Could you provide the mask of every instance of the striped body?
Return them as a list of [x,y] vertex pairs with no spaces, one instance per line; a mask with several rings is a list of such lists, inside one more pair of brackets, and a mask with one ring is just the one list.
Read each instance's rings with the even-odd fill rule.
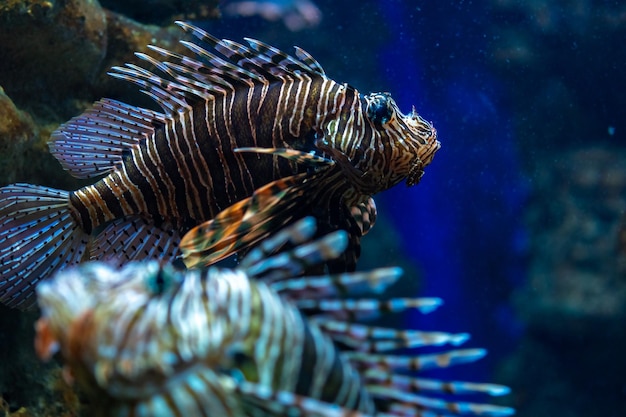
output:
[[[329,265],[330,271],[354,271],[360,251],[360,239],[373,224],[377,212],[371,195],[405,181],[408,186],[417,183],[439,147],[435,128],[414,111],[404,116],[388,93],[359,94],[356,89],[328,78],[317,61],[299,47],[293,57],[259,41],[246,39],[247,45],[216,38],[191,25],[179,22],[181,27],[199,40],[198,44],[180,41],[188,50],[185,55],[150,46],[162,59],[138,53],[138,57],[157,69],[153,72],[133,64],[113,68],[110,75],[138,85],[163,109],[158,112],[107,99],[96,102],[92,108],[61,126],[52,136],[49,149],[65,169],[78,178],[103,177],[95,184],[70,192],[26,184],[15,184],[0,188],[0,301],[9,306],[31,307],[35,285],[63,267],[80,262],[83,257],[95,259],[118,259],[120,265],[127,261],[148,258],[171,258],[179,254],[180,237],[195,228],[195,235],[182,245],[187,265],[210,264],[238,252],[245,252],[280,228],[304,216],[315,216],[322,234],[343,228],[350,236],[348,251]],[[223,230],[228,223],[240,232],[228,242],[200,232]],[[221,243],[219,250],[195,242]]]
[[[372,413],[374,406],[357,372],[339,352],[317,326],[308,323],[295,308],[262,283],[252,281],[241,271],[210,269],[203,277],[200,271],[189,271],[184,276],[171,270],[160,270],[157,262],[145,264],[129,264],[120,271],[105,265],[89,264],[79,270],[66,272],[52,286],[42,285],[42,305],[45,309],[62,302],[75,306],[72,320],[62,325],[53,314],[49,317],[74,376],[90,392],[117,415],[151,416],[158,415],[235,415],[238,408],[245,408],[244,400],[228,406],[228,395],[221,395],[219,378],[241,378],[274,391],[285,391],[339,405],[351,409]],[[217,405],[198,411],[205,392],[216,396],[218,404],[229,412],[222,414],[210,414],[207,410],[219,410]],[[190,405],[179,398],[184,391],[193,392],[194,402]],[[157,412],[150,408],[158,404],[167,409]],[[98,280],[99,289],[86,288]],[[72,293],[64,292],[59,288],[71,289]]]
[[[316,168],[327,173],[316,177],[314,189],[325,202],[334,202],[335,206],[321,206],[322,211],[337,210],[345,217],[352,207],[365,204],[372,195],[406,179],[409,185],[416,183],[439,146],[434,128],[414,111],[409,116],[403,116],[388,94],[377,93],[365,96],[346,84],[340,84],[327,77],[317,62],[299,48],[297,59],[258,41],[248,40],[249,47],[216,38],[192,26],[180,24],[205,44],[184,43],[198,58],[152,48],[166,58],[163,62],[142,54],[137,55],[162,71],[164,78],[134,65],[113,68],[112,75],[140,85],[163,107],[164,113],[151,112],[107,100],[99,102],[89,113],[69,122],[53,135],[51,151],[70,172],[78,176],[91,176],[88,166],[91,156],[85,154],[81,162],[78,150],[85,140],[109,138],[111,132],[119,137],[141,124],[140,133],[146,138],[131,144],[125,143],[120,152],[122,159],[101,182],[71,194],[71,207],[79,225],[87,232],[111,221],[136,216],[159,227],[162,223],[182,234],[201,223],[214,218],[218,212],[250,196],[261,186],[311,170],[310,166],[272,155],[237,153],[237,149],[289,149],[330,158],[332,165]],[[342,226],[340,219],[321,219],[336,228]],[[211,54],[206,45],[223,54],[223,59]],[[304,208],[306,214],[313,214],[310,205],[320,205],[318,200]],[[85,127],[94,129],[85,135]]]
[[[71,196],[71,206],[81,227],[88,232],[110,221],[133,215],[149,218],[158,225],[164,222],[183,232],[204,221],[214,218],[218,212],[252,194],[254,190],[277,179],[306,171],[306,167],[279,157],[246,153],[235,153],[234,149],[248,147],[275,148],[294,148],[306,151],[313,150],[315,132],[329,120],[337,118],[339,109],[346,113],[361,113],[361,103],[356,92],[323,77],[311,78],[302,75],[301,79],[276,80],[271,83],[252,82],[249,87],[239,88],[223,96],[193,103],[188,110],[167,118],[143,141],[133,148],[119,167],[95,184],[76,191]],[[328,96],[334,99],[327,104],[322,98]]]
[[[499,395],[509,391],[504,387],[492,384],[441,381],[410,376],[405,372],[450,366],[478,359],[484,355],[483,349],[454,349],[429,355],[397,355],[391,351],[425,346],[458,345],[468,339],[467,335],[370,326],[356,322],[413,308],[429,313],[442,302],[437,299],[391,299],[364,298],[361,294],[378,294],[400,277],[400,268],[383,268],[365,272],[296,278],[310,266],[336,257],[347,247],[347,234],[341,230],[309,243],[316,230],[309,217],[270,237],[248,255],[235,270],[214,268],[181,272],[153,261],[132,262],[120,269],[98,261],[65,270],[37,288],[42,315],[37,324],[36,351],[43,360],[60,350],[68,372],[88,395],[93,411],[105,416],[303,416],[446,416],[448,412],[498,417],[511,415],[511,408],[432,398],[421,393],[450,394],[484,393]],[[284,250],[286,242],[294,245],[292,250]]]

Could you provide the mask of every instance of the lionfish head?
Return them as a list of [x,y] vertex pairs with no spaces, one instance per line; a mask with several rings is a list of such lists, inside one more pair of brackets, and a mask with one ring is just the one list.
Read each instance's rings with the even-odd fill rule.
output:
[[124,292],[126,298],[124,304],[142,305],[154,295],[164,293],[181,275],[168,265],[163,266],[157,260],[149,262],[130,262],[120,269],[106,262],[88,262],[59,271],[55,276],[41,283],[36,289],[38,302],[42,315],[37,324],[36,347],[37,354],[43,359],[47,359],[59,349],[65,347],[75,331],[75,324],[79,319],[88,317],[95,307],[102,303],[110,303],[111,294]]
[[373,143],[378,151],[374,153],[367,170],[368,174],[373,178],[378,178],[383,188],[388,188],[404,180],[408,186],[416,185],[424,173],[423,169],[432,161],[435,153],[440,147],[440,143],[437,139],[437,133],[433,125],[418,114],[414,107],[408,115],[402,113],[389,93],[373,93],[365,96],[366,116],[372,126]]

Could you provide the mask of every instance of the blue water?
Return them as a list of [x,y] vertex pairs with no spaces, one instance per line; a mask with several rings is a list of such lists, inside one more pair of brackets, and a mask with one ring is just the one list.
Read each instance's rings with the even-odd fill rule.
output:
[[[410,317],[411,324],[424,328],[466,331],[473,335],[472,346],[487,346],[491,352],[489,356],[466,371],[474,378],[488,378],[494,366],[511,348],[521,334],[520,327],[509,305],[511,290],[521,283],[525,267],[523,259],[525,241],[522,219],[523,206],[527,193],[525,181],[521,174],[507,95],[490,69],[485,58],[486,44],[485,23],[469,16],[485,16],[484,5],[470,2],[424,2],[419,6],[408,6],[409,2],[383,0],[378,3],[388,26],[395,29],[395,37],[379,52],[379,66],[393,81],[394,96],[400,107],[408,110],[413,103],[421,114],[434,122],[443,146],[417,188],[409,190],[399,185],[383,195],[383,204],[401,233],[406,252],[424,272],[420,295],[443,297],[446,305],[437,313],[424,317],[416,315]],[[452,371],[456,377],[464,371],[460,368]]]

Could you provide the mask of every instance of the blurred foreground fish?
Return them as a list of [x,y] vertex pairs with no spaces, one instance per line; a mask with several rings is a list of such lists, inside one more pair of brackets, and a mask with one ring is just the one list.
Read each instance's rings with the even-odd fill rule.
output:
[[[387,313],[397,313],[413,308],[429,313],[442,303],[438,298],[381,300],[375,297],[400,276],[400,268],[383,268],[370,271],[294,278],[308,267],[339,255],[347,245],[347,234],[341,230],[310,242],[315,230],[314,220],[307,218],[267,239],[244,259],[238,269],[174,270],[155,261],[133,262],[120,269],[99,261],[63,270],[37,288],[42,315],[37,324],[36,350],[43,360],[60,350],[69,378],[76,380],[88,395],[94,411],[107,416],[292,416],[444,416],[455,413],[490,416],[507,416],[513,414],[512,408],[437,398],[437,394],[505,394],[509,390],[501,385],[452,381],[448,382],[412,376],[408,372],[448,366],[480,359],[486,352],[481,349],[455,349],[423,355],[399,355],[393,350],[426,346],[457,345],[467,340],[469,335],[376,327],[357,322]],[[293,249],[283,250],[287,243]]]
[[[414,111],[404,116],[387,92],[361,96],[353,87],[330,80],[316,60],[298,47],[293,57],[259,41],[246,38],[246,45],[218,39],[187,23],[177,23],[201,42],[180,41],[188,50],[184,56],[155,46],[149,46],[162,60],[138,52],[137,57],[157,68],[155,72],[133,64],[113,68],[110,75],[136,84],[162,107],[162,113],[104,98],[88,111],[58,128],[49,144],[51,152],[70,173],[79,179],[107,175],[94,184],[72,192],[25,184],[15,184],[0,189],[0,301],[9,306],[30,307],[35,284],[66,265],[78,263],[83,258],[127,260],[149,258],[171,258],[178,253],[179,236],[234,204],[209,226],[203,227],[186,244],[188,267],[200,263],[209,264],[251,246],[298,218],[314,214],[322,231],[344,229],[350,233],[350,248],[331,267],[332,271],[354,270],[361,238],[374,221],[376,213],[372,195],[405,180],[408,185],[416,185],[439,146],[434,127]],[[230,242],[211,235],[221,229],[230,224],[237,233]],[[89,248],[91,234],[99,232]]]

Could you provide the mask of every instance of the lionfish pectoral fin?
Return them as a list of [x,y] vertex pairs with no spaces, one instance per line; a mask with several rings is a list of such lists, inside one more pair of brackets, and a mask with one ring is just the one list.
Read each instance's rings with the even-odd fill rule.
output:
[[304,165],[319,167],[322,166],[331,166],[336,163],[332,160],[311,152],[307,152],[286,148],[271,148],[249,147],[235,148],[233,152],[239,152],[241,153],[246,152],[266,154],[276,155],[286,159],[291,160]]
[[248,276],[258,279],[262,278],[267,282],[277,281],[300,275],[308,270],[340,256],[342,252],[346,249],[348,242],[347,232],[339,230],[328,234],[312,242],[299,245],[290,250],[282,252],[246,266],[245,270]]
[[241,261],[238,268],[246,271],[251,267],[257,264],[273,254],[279,251],[285,244],[289,243],[296,245],[306,242],[313,237],[317,228],[314,217],[306,217],[301,219],[289,226],[264,239],[261,243],[247,254]]
[[367,202],[358,204],[358,205],[351,207],[351,213],[354,218],[359,226],[362,235],[366,235],[374,225],[376,220],[377,215],[377,211],[374,199],[370,197]]
[[167,224],[162,224],[158,226],[139,216],[131,216],[115,220],[108,224],[103,231],[99,233],[93,243],[91,250],[91,257],[95,259],[111,259],[121,263],[132,260],[149,259],[173,259],[178,253],[178,245],[180,238],[174,227]]
[[316,276],[305,276],[277,281],[270,283],[272,289],[288,299],[297,300],[303,299],[312,300],[316,300],[335,297],[342,297],[348,294],[355,295],[363,293],[370,293],[379,294],[386,290],[390,285],[396,282],[402,273],[402,269],[395,267],[393,268],[381,268],[367,272],[358,272],[320,275]]
[[200,265],[209,265],[219,261],[239,251],[250,247],[292,221],[298,212],[297,208],[302,202],[303,193],[310,185],[302,180],[306,178],[306,174],[299,174],[272,182],[256,190],[251,197],[236,203],[219,213],[215,218],[192,229],[182,238],[180,245],[183,261],[188,268]]
[[[345,339],[352,339],[354,351],[343,352],[349,361],[359,369],[370,394],[380,402],[388,404],[388,408],[392,415],[420,415],[425,412],[435,415],[449,415],[445,413],[502,417],[514,415],[516,411],[510,407],[453,400],[448,398],[435,398],[418,393],[425,392],[433,392],[446,395],[469,394],[486,394],[492,396],[506,395],[510,389],[499,384],[477,383],[458,381],[444,381],[406,375],[408,369],[413,372],[441,368],[474,361],[485,356],[485,349],[462,349],[450,350],[440,353],[405,356],[385,353],[369,353],[414,346],[406,338],[416,338],[417,344],[436,346],[445,343],[456,344],[456,339],[468,340],[466,334],[426,333],[404,330],[405,336],[384,340],[390,336],[390,329],[374,328],[367,330],[352,328],[360,326],[350,323],[339,323],[343,326],[323,330],[336,341],[351,346]],[[353,335],[362,335],[365,330],[369,340],[359,340]],[[377,340],[376,333],[382,333],[383,339]],[[348,328],[352,334],[348,336]]]
[[89,237],[78,225],[72,216],[69,206],[69,192],[27,184],[13,184],[0,189],[0,255],[0,302],[10,307],[28,308],[35,303],[34,291],[36,284],[66,265],[78,263],[86,252]]
[[107,173],[117,165],[121,163],[125,153],[137,146],[145,138],[153,134],[157,125],[166,123],[162,114],[149,110],[132,106],[111,99],[104,99],[95,103],[93,107],[79,116],[60,126],[52,135],[48,145],[52,154],[61,164],[64,168],[77,178],[89,178]]

